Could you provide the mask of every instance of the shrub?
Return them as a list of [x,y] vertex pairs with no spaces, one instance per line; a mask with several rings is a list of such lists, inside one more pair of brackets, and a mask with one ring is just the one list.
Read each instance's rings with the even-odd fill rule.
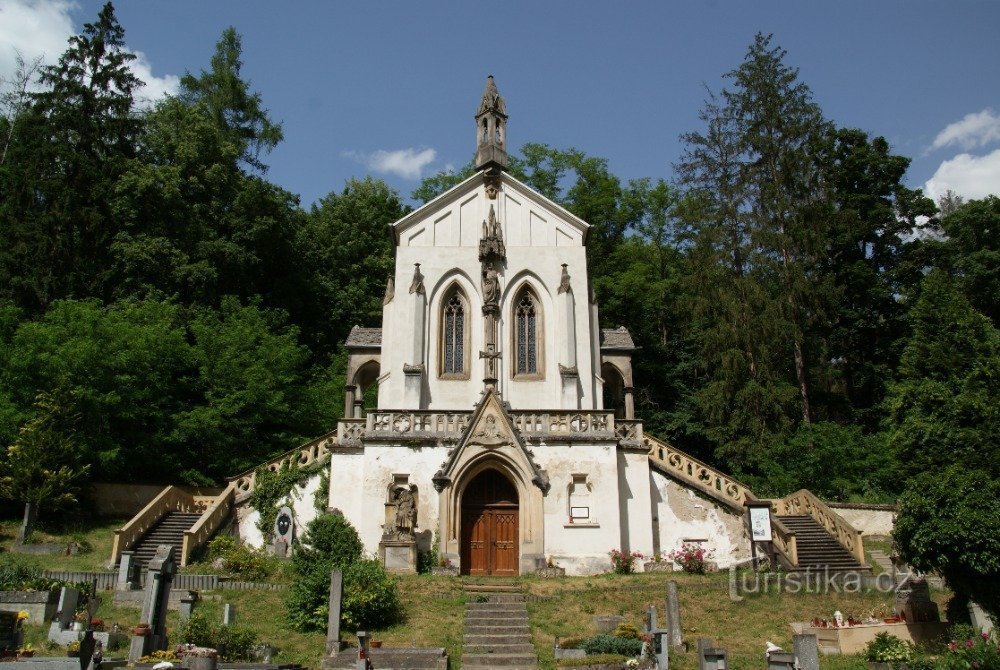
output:
[[267,556],[263,550],[255,549],[239,542],[231,536],[218,536],[209,542],[206,554],[206,559],[212,561],[221,559],[225,570],[247,581],[256,582],[266,581],[275,571],[276,567],[274,561]]
[[616,549],[612,549],[609,553],[612,563],[612,571],[619,574],[629,574],[634,572],[634,565],[636,561],[642,559],[643,555],[640,552],[636,551],[630,553]]
[[994,637],[987,633],[982,633],[969,638],[953,640],[947,644],[948,653],[942,658],[941,666],[947,670],[973,668],[984,670],[989,670],[1000,668],[1000,645]]
[[216,649],[221,659],[227,661],[245,661],[254,659],[253,647],[258,643],[256,633],[246,627],[237,625],[226,626],[213,624],[203,613],[194,612],[182,626],[180,632],[181,641],[186,644]]
[[880,632],[865,648],[865,656],[867,661],[896,664],[908,662],[913,656],[912,647],[904,641],[886,632]]
[[705,561],[713,557],[714,553],[712,550],[708,550],[695,543],[683,543],[681,549],[673,551],[668,554],[668,559],[679,564],[685,572],[696,574],[705,574]]
[[613,633],[614,636],[629,639],[640,639],[640,635],[638,630],[634,625],[623,622],[617,626]]
[[588,655],[605,654],[612,654],[626,656],[636,656],[641,653],[642,647],[642,641],[638,639],[631,639],[619,637],[612,635],[603,634],[589,638],[583,643],[583,647]]
[[[344,568],[341,618],[342,626],[351,629],[382,628],[398,620],[401,609],[396,580],[387,574],[377,560],[361,559]],[[301,575],[292,585],[286,605],[290,623],[298,630],[325,630],[327,625],[330,576],[329,570],[315,569]]]
[[580,636],[570,636],[559,639],[559,647],[563,649],[574,649],[581,648],[586,639]]
[[363,546],[356,530],[341,514],[330,513],[321,515],[310,522],[293,558],[294,565],[301,575],[312,569],[320,562],[324,562],[331,566],[325,570],[327,574],[334,567],[343,567],[358,560],[362,556]]

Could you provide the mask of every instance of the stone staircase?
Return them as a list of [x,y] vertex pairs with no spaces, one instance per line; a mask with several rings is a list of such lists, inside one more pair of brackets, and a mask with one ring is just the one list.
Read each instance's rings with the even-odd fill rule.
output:
[[[868,553],[872,561],[881,568],[882,572],[894,576],[897,583],[901,583],[908,574],[916,575],[920,574],[908,566],[904,566],[902,570],[895,567],[892,563],[891,559],[885,552],[875,549],[871,549]],[[927,582],[931,586],[938,589],[944,588],[944,583],[942,579],[935,575],[922,575]]]
[[482,670],[493,668],[501,670],[534,670],[538,663],[531,637],[525,598],[519,587],[511,583],[498,582],[487,584],[469,584],[465,586],[466,604],[465,632],[461,665],[463,669]]
[[135,564],[144,571],[149,562],[153,557],[158,546],[162,544],[172,545],[179,551],[183,542],[185,531],[189,530],[202,515],[198,512],[169,512],[163,516],[151,527],[149,531],[133,548]]
[[867,573],[871,573],[871,568],[858,562],[854,556],[849,552],[828,532],[811,517],[806,515],[791,515],[776,517],[795,534],[798,551],[798,563],[796,571],[823,572],[836,573],[849,571]]

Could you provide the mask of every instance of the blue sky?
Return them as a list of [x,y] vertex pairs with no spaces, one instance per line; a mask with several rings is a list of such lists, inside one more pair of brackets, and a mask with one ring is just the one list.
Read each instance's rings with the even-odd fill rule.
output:
[[[244,72],[274,118],[284,123],[285,140],[268,158],[270,178],[311,203],[352,177],[373,173],[407,196],[424,175],[469,161],[474,149],[473,115],[488,74],[493,74],[510,113],[508,137],[513,147],[534,140],[607,158],[613,172],[622,177],[670,178],[681,150],[679,134],[700,128],[697,116],[708,87],[719,90],[725,72],[738,66],[756,31],[772,32],[830,120],[886,137],[895,151],[913,158],[906,182],[939,193],[949,187],[971,198],[1000,190],[1000,2],[893,0],[782,1],[536,2],[469,3],[188,1],[148,2],[122,0],[115,6],[130,48],[142,54],[138,68],[152,98],[171,91],[179,74],[207,67],[217,39],[226,26],[233,25],[244,38]],[[9,76],[15,48],[54,61],[65,47],[66,37],[98,14],[101,1],[0,0],[0,76]]]

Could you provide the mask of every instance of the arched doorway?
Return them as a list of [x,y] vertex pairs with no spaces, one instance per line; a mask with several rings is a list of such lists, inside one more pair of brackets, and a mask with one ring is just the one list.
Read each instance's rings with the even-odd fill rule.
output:
[[462,498],[461,521],[461,546],[460,550],[462,574],[485,576],[517,576],[519,563],[519,504],[517,491],[513,483],[497,469],[487,469],[475,476],[466,487]]
[[617,367],[610,363],[602,363],[601,374],[604,380],[603,390],[604,408],[613,411],[616,419],[623,419],[630,418],[626,416],[625,385],[624,379]]

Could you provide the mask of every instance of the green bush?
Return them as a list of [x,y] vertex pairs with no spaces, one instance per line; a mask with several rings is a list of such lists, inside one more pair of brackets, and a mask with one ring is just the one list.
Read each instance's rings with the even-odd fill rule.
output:
[[913,655],[913,651],[911,645],[887,632],[882,632],[877,634],[875,638],[869,642],[865,648],[865,657],[867,661],[898,664],[909,661]]
[[321,514],[308,524],[306,532],[300,541],[293,558],[293,563],[301,575],[310,570],[320,562],[324,562],[332,567],[326,569],[327,575],[334,566],[343,567],[359,559],[362,554],[363,546],[357,532],[342,514]]
[[350,629],[379,629],[395,623],[399,617],[401,609],[396,579],[386,573],[378,559],[363,559],[348,566],[344,572],[345,590],[342,605],[342,624]]
[[202,612],[194,612],[183,624],[180,630],[180,638],[183,643],[212,648],[217,650],[221,659],[225,661],[245,661],[254,659],[254,647],[257,643],[257,635],[251,629],[237,625],[226,626],[213,624]]
[[587,639],[582,645],[588,656],[600,654],[611,654],[631,657],[636,656],[641,653],[642,647],[642,641],[638,639],[632,639],[620,637],[614,635],[602,634]]
[[255,549],[241,543],[231,536],[218,536],[209,542],[205,557],[209,561],[222,560],[224,569],[229,573],[239,577],[243,580],[254,582],[264,582],[273,575],[277,568],[275,560],[267,556],[263,550]]
[[24,589],[42,579],[42,570],[22,556],[5,555],[0,560],[0,590],[7,591]]
[[613,636],[629,639],[639,639],[640,635],[638,630],[634,625],[624,622],[618,625],[613,632]]

